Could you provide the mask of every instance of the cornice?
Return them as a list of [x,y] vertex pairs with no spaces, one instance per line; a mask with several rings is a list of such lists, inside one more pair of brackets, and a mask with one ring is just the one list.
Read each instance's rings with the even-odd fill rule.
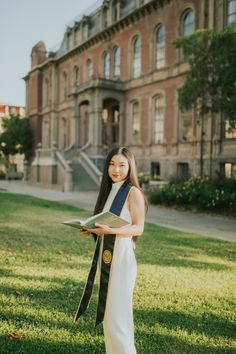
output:
[[45,70],[50,64],[54,62],[58,64],[83,52],[87,50],[94,45],[103,41],[106,41],[110,39],[116,34],[125,28],[136,23],[141,19],[149,15],[153,12],[167,4],[173,1],[171,0],[153,0],[142,6],[142,7],[138,8],[107,28],[97,33],[83,43],[78,45],[60,56],[56,58],[50,58],[45,62],[34,68],[23,78],[27,79],[29,75],[36,70],[41,69]]

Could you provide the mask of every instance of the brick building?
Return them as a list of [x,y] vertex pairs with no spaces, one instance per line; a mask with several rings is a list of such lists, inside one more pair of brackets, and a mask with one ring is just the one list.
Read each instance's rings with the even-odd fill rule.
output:
[[177,103],[177,90],[184,82],[189,65],[183,60],[180,51],[175,49],[172,42],[179,35],[186,36],[201,28],[212,28],[219,30],[236,20],[236,0],[157,0],[153,1],[129,0],[99,1],[86,15],[80,16],[67,27],[60,48],[56,51],[47,53],[44,42],[40,42],[32,48],[32,68],[25,78],[27,95],[26,109],[35,133],[36,155],[31,167],[30,180],[36,182],[62,189],[92,189],[97,187],[105,155],[110,148],[117,145],[127,145],[134,153],[140,171],[145,171],[164,179],[175,177],[183,178],[200,175],[200,149],[203,148],[204,176],[234,175],[236,166],[236,131],[228,131],[221,117],[206,117],[204,124],[204,142],[200,137],[200,128],[197,122],[197,118],[192,111],[181,113]]

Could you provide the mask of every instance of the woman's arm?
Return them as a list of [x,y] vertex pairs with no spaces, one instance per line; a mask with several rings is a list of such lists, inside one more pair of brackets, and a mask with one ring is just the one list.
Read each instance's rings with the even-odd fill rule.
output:
[[145,205],[143,196],[141,192],[138,188],[131,188],[128,198],[128,203],[131,216],[132,223],[124,228],[111,228],[105,225],[101,224],[96,224],[97,228],[93,229],[89,229],[84,232],[82,230],[82,234],[86,235],[93,232],[98,235],[107,234],[113,234],[127,236],[137,236],[142,235],[144,229],[145,211]]

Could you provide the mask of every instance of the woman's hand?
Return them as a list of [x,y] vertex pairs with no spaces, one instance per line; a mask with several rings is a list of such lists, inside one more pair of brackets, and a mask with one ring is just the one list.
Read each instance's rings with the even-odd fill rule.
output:
[[85,229],[80,229],[80,234],[82,234],[84,236],[88,236],[91,232]]
[[108,234],[112,234],[112,228],[109,227],[109,226],[102,224],[97,223],[95,224],[96,228],[88,229],[87,231],[90,233],[94,233],[98,235]]

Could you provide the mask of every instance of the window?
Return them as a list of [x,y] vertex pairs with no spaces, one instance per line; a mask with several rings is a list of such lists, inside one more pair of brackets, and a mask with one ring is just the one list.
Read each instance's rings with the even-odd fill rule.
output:
[[116,78],[120,76],[120,48],[118,47],[116,47],[114,51],[114,73],[113,73]]
[[177,177],[181,180],[187,180],[189,177],[189,167],[188,163],[178,163],[177,166]]
[[67,99],[67,74],[65,71],[62,75],[62,99],[65,100]]
[[85,21],[82,25],[82,41],[83,41],[87,40],[88,36],[88,26],[86,22]]
[[137,102],[133,102],[132,105],[132,141],[134,144],[138,144],[140,139],[140,120],[139,103]]
[[236,128],[231,127],[229,121],[230,120],[226,120],[224,126],[224,133],[225,133],[224,135],[225,139],[236,139]]
[[165,110],[164,99],[163,95],[158,95],[158,96],[154,98],[154,113],[153,140],[154,144],[157,144],[163,141],[164,137],[164,112]]
[[220,171],[221,177],[226,178],[232,178],[236,179],[236,164],[228,162],[224,163],[223,162],[220,166]]
[[75,86],[76,85],[79,84],[79,69],[76,65],[74,68],[73,82]]
[[109,8],[105,7],[104,6],[102,14],[103,18],[103,28],[106,28],[108,25],[108,9]]
[[158,28],[156,31],[156,69],[159,69],[165,66],[165,48],[166,44],[165,33],[165,27],[162,25],[158,27]]
[[120,16],[120,1],[115,1],[117,0],[113,1],[112,8],[112,21],[115,22],[119,20]]
[[227,3],[227,25],[231,25],[232,23],[236,21],[236,0],[228,0]]
[[156,162],[151,162],[151,177],[154,178],[160,177],[160,163]]
[[187,36],[193,34],[195,31],[195,15],[193,10],[192,9],[188,9],[184,14],[183,16],[182,29],[182,34],[183,36]]
[[132,69],[133,77],[136,78],[140,76],[141,74],[141,40],[139,36],[138,37],[137,35],[133,41],[132,50]]
[[86,64],[87,66],[87,78],[88,80],[92,78],[93,74],[93,67],[91,59],[88,59]]
[[105,54],[104,52],[103,59],[103,75],[105,78],[109,78],[110,74],[110,55],[107,51]]
[[71,32],[69,32],[67,36],[67,50],[71,49],[73,46],[73,37]]
[[80,41],[80,30],[78,26],[75,31],[75,37],[74,41],[75,39],[75,44],[79,43]]

